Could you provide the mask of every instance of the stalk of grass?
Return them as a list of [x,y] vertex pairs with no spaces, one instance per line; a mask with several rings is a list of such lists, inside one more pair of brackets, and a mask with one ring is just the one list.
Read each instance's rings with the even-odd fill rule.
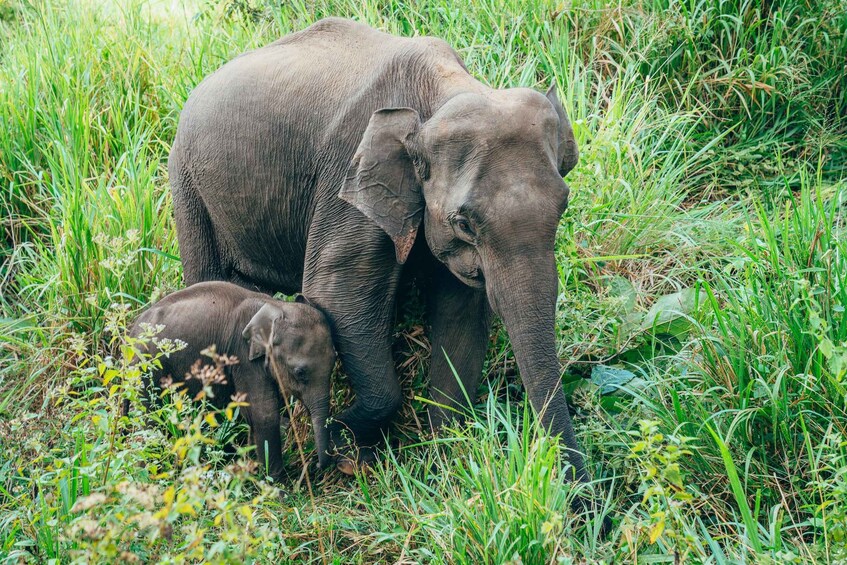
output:
[[758,533],[758,525],[754,519],[747,501],[746,495],[739,479],[736,467],[728,448],[724,442],[715,430],[707,426],[707,429],[718,447],[723,461],[734,497],[742,515],[746,531],[746,536],[750,541],[755,551],[761,553],[763,548]]
[[[172,490],[172,506],[155,499],[173,528],[191,521],[214,538],[196,541],[206,559],[502,562],[510,559],[669,560],[683,547],[692,560],[742,561],[771,558],[777,561],[837,558],[845,488],[843,449],[834,437],[845,432],[846,253],[845,212],[847,15],[836,0],[815,3],[705,0],[628,0],[612,5],[592,0],[561,6],[535,0],[373,1],[157,3],[41,0],[0,6],[0,207],[4,231],[0,275],[0,552],[12,559],[107,559],[108,539],[86,540],[78,530],[89,517],[111,535],[128,535],[124,518],[146,512],[116,487],[123,482]],[[315,480],[315,509],[296,491],[281,503],[242,477],[199,487],[188,463],[174,464],[171,442],[134,427],[125,440],[102,406],[103,385],[83,373],[93,354],[109,358],[105,335],[113,302],[136,308],[180,282],[165,163],[182,104],[197,82],[232,57],[330,15],[352,17],[395,33],[439,35],[456,48],[474,74],[494,86],[558,87],[581,147],[581,162],[568,178],[573,202],[556,241],[560,268],[559,339],[579,437],[606,498],[602,508],[616,519],[611,539],[602,540],[569,509],[578,488],[563,482],[555,443],[537,432],[531,413],[514,407],[522,397],[506,333],[496,336],[477,414],[435,439],[420,439],[411,401],[400,416],[404,436],[373,475],[347,483],[330,474]],[[665,517],[653,516],[639,462],[632,460],[632,432],[642,420],[654,421],[662,437],[693,436],[697,449],[678,460],[697,513],[653,496]],[[698,284],[705,299],[691,333],[669,346],[660,334],[619,341],[622,311],[607,282],[615,276],[631,282],[638,314],[666,293]],[[586,384],[590,358],[620,359],[628,346],[650,351],[628,365],[645,384],[609,397]],[[189,541],[177,547],[165,538],[136,536],[133,550],[144,559],[185,558]],[[67,511],[93,488],[109,501],[89,516]],[[410,366],[411,397],[424,394],[423,361]],[[181,445],[198,439],[199,428],[177,433]]]

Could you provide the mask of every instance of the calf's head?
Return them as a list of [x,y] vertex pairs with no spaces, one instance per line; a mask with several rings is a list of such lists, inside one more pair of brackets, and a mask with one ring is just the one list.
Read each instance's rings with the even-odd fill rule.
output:
[[330,393],[330,378],[336,358],[329,327],[322,313],[309,305],[274,301],[261,307],[244,329],[242,337],[249,342],[248,359],[252,362],[264,357],[266,368],[278,384],[282,392],[292,395],[303,403],[311,417],[319,459],[319,466],[324,467],[329,464],[330,459],[327,453],[328,437],[326,422],[328,417]]

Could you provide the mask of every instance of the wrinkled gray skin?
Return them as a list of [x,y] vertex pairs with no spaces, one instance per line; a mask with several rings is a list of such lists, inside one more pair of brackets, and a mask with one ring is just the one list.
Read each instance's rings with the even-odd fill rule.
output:
[[[211,403],[219,408],[225,408],[235,392],[246,393],[249,406],[243,408],[257,449],[257,458],[270,476],[279,481],[283,475],[280,428],[280,411],[283,405],[282,392],[295,397],[303,403],[311,416],[320,466],[325,467],[331,462],[327,453],[328,431],[326,426],[330,393],[330,376],[336,358],[328,325],[321,312],[305,304],[282,302],[227,282],[207,282],[197,284],[167,296],[145,311],[133,325],[130,334],[135,337],[143,333],[145,324],[166,326],[155,338],[179,339],[187,343],[186,348],[161,358],[162,365],[145,384],[145,404],[149,405],[162,378],[169,376],[176,382],[184,382],[191,398],[201,390],[202,384],[196,379],[184,379],[197,359],[204,365],[214,363],[199,352],[215,344],[217,353],[236,356],[240,362],[226,368],[226,384],[214,385]],[[156,344],[149,342],[141,348],[150,354],[155,352]]]
[[[220,279],[267,291],[302,292],[329,317],[337,350],[356,393],[355,403],[336,417],[335,440],[341,427],[351,430],[359,446],[373,444],[403,401],[390,349],[400,273],[413,274],[427,302],[432,352],[430,383],[432,400],[451,408],[464,398],[444,356],[446,352],[469,394],[476,392],[488,343],[492,311],[501,317],[507,328],[529,400],[549,432],[562,436],[578,480],[587,479],[561,385],[554,330],[558,278],[554,255],[554,235],[569,198],[563,178],[576,164],[578,153],[570,123],[553,89],[545,95],[526,88],[493,90],[471,77],[456,53],[439,38],[397,38],[352,21],[330,18],[231,61],[198,85],[184,106],[169,163],[179,243],[186,282]],[[428,414],[433,427],[439,427],[453,412],[435,407]]]

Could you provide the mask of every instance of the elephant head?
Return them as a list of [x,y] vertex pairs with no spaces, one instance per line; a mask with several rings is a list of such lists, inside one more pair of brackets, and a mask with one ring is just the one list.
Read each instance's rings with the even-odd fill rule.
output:
[[560,387],[559,367],[555,349],[554,321],[558,279],[554,256],[555,237],[559,220],[567,206],[569,190],[562,178],[577,164],[578,152],[571,125],[553,87],[545,95],[527,88],[461,93],[451,98],[422,123],[417,111],[407,108],[382,109],[373,114],[351,163],[340,197],[355,205],[393,239],[398,263],[405,262],[422,222],[430,251],[467,285],[485,290],[492,307],[505,323],[533,406],[541,408]]
[[249,344],[248,359],[252,362],[265,356],[265,365],[283,393],[292,395],[304,404],[312,420],[320,467],[329,466],[327,419],[329,415],[330,379],[336,356],[327,323],[322,313],[306,304],[274,302],[262,306],[243,330],[242,336]]

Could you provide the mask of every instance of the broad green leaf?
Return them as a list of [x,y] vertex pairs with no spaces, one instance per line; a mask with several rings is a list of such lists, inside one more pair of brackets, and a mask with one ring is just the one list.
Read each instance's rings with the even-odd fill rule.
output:
[[621,276],[615,275],[609,279],[607,286],[610,297],[620,298],[620,306],[623,314],[628,314],[632,313],[636,305],[637,293],[633,285],[628,279]]
[[644,317],[641,325],[641,329],[647,330],[659,325],[668,323],[682,316],[688,315],[694,311],[695,303],[695,290],[690,287],[681,291],[659,297]]
[[591,378],[591,382],[600,388],[600,394],[610,394],[617,391],[620,387],[633,379],[636,375],[628,370],[622,368],[612,367],[604,365],[595,365],[592,369]]

